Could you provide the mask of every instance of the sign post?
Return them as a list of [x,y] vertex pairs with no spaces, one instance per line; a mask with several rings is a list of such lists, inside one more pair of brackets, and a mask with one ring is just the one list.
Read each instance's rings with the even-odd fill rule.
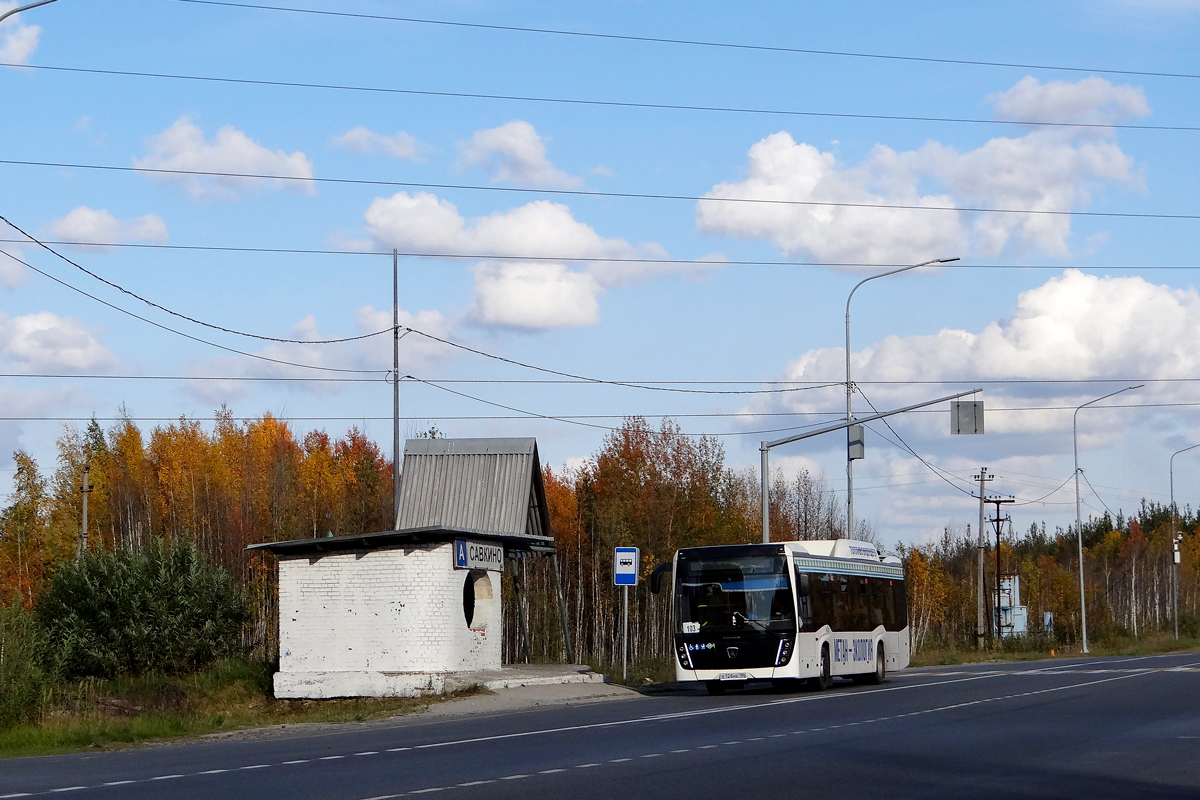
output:
[[629,586],[637,586],[640,570],[640,556],[639,549],[635,547],[616,547],[614,553],[614,585],[621,586],[623,594],[622,643],[622,683],[627,682],[628,621],[629,606],[628,601],[628,594]]

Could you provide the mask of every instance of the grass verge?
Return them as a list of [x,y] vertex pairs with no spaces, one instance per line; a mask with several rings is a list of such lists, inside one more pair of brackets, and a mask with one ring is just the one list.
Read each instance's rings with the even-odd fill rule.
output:
[[270,695],[271,669],[267,665],[230,659],[199,673],[182,676],[160,674],[109,680],[85,680],[57,686],[47,691],[40,721],[0,731],[0,758],[123,748],[141,743],[282,724],[364,721],[423,711],[431,704],[475,694],[478,689],[422,698],[362,698],[323,700],[277,700]]
[[[926,649],[912,657],[910,666],[915,667],[937,666],[994,661],[1024,661],[1057,658],[1077,658],[1081,655],[1079,646],[1059,647],[1033,647],[1027,649],[1009,644],[997,651],[986,646],[982,651],[962,649]],[[1105,639],[1089,644],[1089,656],[1139,656],[1192,651],[1200,648],[1200,639],[1182,637],[1177,641],[1170,633],[1152,633],[1138,638],[1126,637]]]

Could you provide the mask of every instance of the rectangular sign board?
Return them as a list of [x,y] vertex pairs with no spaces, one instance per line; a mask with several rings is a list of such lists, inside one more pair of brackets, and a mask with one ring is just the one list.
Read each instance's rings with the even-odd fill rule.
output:
[[458,538],[455,542],[455,569],[465,569],[503,571],[504,549],[502,545],[477,542]]
[[979,435],[984,434],[984,403],[980,401],[952,401],[951,406],[951,434],[956,435]]
[[635,547],[616,547],[614,554],[614,584],[620,586],[637,586],[639,576],[640,556],[639,549]]

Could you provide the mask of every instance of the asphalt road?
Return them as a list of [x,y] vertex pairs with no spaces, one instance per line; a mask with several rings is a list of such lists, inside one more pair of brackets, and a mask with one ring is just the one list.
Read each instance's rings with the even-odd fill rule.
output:
[[1200,653],[1153,657],[1094,659],[912,670],[895,674],[879,687],[838,684],[832,691],[787,693],[751,688],[718,698],[690,690],[668,691],[624,700],[473,717],[405,720],[382,726],[349,725],[301,735],[236,741],[208,741],[107,753],[0,761],[0,798],[65,793],[81,798],[268,798],[349,800],[434,794],[466,800],[502,798],[640,798],[945,797],[1200,798]]

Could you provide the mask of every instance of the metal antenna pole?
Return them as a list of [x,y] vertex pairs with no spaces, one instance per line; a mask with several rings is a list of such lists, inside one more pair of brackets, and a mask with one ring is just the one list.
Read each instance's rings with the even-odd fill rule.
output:
[[78,553],[78,557],[82,558],[87,549],[88,525],[88,496],[92,490],[89,477],[90,469],[90,465],[85,464],[84,469],[83,482],[81,487],[82,501],[82,522],[79,541]]
[[1174,497],[1173,465],[1174,459],[1177,455],[1200,447],[1200,442],[1181,449],[1172,454],[1169,461],[1171,517],[1171,533],[1173,549],[1172,555],[1173,561],[1173,610],[1175,639],[1178,640],[1178,583],[1179,561],[1179,546],[1181,537],[1177,531],[1177,509]]
[[770,542],[769,517],[769,448],[767,442],[762,442],[760,447],[761,461],[761,502],[762,524],[762,541],[765,545]]
[[398,530],[400,523],[400,475],[401,453],[400,449],[401,439],[400,431],[399,374],[399,342],[400,338],[398,308],[398,250],[394,249],[393,254],[393,530]]
[[[887,271],[870,276],[858,282],[852,289],[847,298],[845,313],[845,349],[846,371],[845,389],[846,397],[846,423],[852,422],[852,403],[853,387],[851,373],[850,305],[855,292],[867,282],[903,272],[937,263],[948,263],[958,261],[959,257],[936,259]],[[849,447],[849,428],[847,428],[847,525],[846,538],[853,539],[855,522],[853,481],[853,460],[850,456]]]
[[985,609],[986,605],[984,584],[986,539],[985,528],[985,484],[993,478],[987,475],[987,467],[982,467],[977,477],[980,483],[979,494],[980,503],[979,508],[979,520],[977,552],[977,614],[976,637],[977,649],[982,650],[986,634],[986,624]]
[[1144,384],[1124,388],[1084,403],[1075,409],[1073,416],[1073,445],[1075,468],[1074,476],[1076,499],[1077,521],[1077,538],[1079,565],[1079,578],[1080,598],[1082,654],[1089,654],[1088,647],[1086,613],[1086,604],[1082,539],[1081,500],[1079,477],[1081,471],[1079,465],[1077,435],[1077,418],[1080,410],[1097,402],[1127,391],[1143,387]]

